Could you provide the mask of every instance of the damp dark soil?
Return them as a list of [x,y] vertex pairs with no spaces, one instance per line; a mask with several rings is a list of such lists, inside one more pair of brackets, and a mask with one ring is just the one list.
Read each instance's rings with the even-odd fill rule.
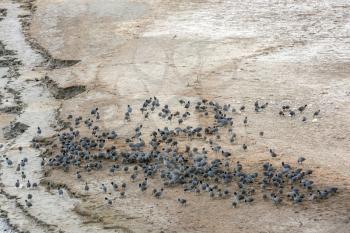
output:
[[18,136],[24,133],[29,127],[29,126],[25,124],[20,122],[16,122],[16,123],[10,125],[3,128],[4,134],[5,139],[10,140],[17,137]]

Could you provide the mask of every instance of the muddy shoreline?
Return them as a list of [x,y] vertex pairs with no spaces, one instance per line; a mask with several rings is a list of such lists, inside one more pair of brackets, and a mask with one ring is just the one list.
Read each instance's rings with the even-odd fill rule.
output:
[[[77,0],[64,1],[36,0],[15,1],[5,0],[0,3],[0,36],[0,112],[1,176],[0,208],[1,212],[0,231],[3,224],[7,232],[128,232],[344,232],[349,226],[350,175],[349,170],[350,135],[346,128],[349,123],[349,74],[350,52],[347,48],[346,23],[350,17],[346,10],[350,6],[345,2],[326,1],[322,4],[309,1],[302,3],[273,3],[229,1],[178,2],[168,1],[121,1],[116,4],[113,0],[84,2]],[[109,194],[116,206],[109,207],[100,193],[100,184],[115,180],[119,183],[128,181],[130,174],[118,171],[116,177],[109,174],[110,161],[104,161],[102,170],[93,174],[82,172],[84,181],[76,180],[76,168],[66,171],[41,166],[42,158],[50,159],[57,151],[44,149],[57,144],[57,134],[75,125],[67,120],[69,116],[89,118],[91,109],[98,106],[102,116],[98,123],[102,130],[116,129],[121,140],[129,136],[131,127],[143,123],[147,135],[157,127],[177,127],[176,122],[165,122],[152,115],[145,121],[137,111],[141,101],[155,95],[164,103],[175,106],[180,98],[186,98],[194,103],[204,98],[239,106],[253,106],[255,100],[269,103],[270,112],[258,115],[250,109],[233,117],[243,123],[244,114],[249,114],[249,130],[237,129],[239,143],[248,143],[247,153],[237,145],[224,145],[234,149],[233,163],[238,159],[253,171],[263,161],[268,161],[268,148],[275,148],[280,156],[272,162],[277,165],[284,161],[294,165],[300,155],[307,157],[306,167],[313,170],[315,180],[322,187],[336,185],[341,192],[335,198],[320,204],[286,205],[280,208],[262,202],[235,209],[229,208],[229,200],[220,201],[184,192],[179,188],[166,189],[164,199],[156,200],[149,193],[141,194],[131,183],[127,190],[127,198],[120,198],[114,193]],[[26,157],[30,160],[25,171],[28,179],[39,184],[39,189],[26,189],[23,179],[19,189],[13,186],[21,174],[6,164],[5,155],[17,164]],[[282,105],[300,106],[309,103],[305,123],[299,116],[294,119],[283,118],[276,115]],[[136,107],[130,124],[123,119],[128,103]],[[195,125],[207,123],[199,116],[193,114],[186,123]],[[175,201],[181,195],[191,203],[185,209]],[[25,201],[28,194],[33,194],[33,206],[28,208]],[[321,116],[314,121],[312,113],[321,108]],[[161,181],[157,177],[150,186],[157,189]],[[85,182],[89,183],[91,192],[87,193],[83,190]],[[266,132],[264,138],[256,137],[261,129]],[[61,185],[65,195],[61,196],[56,191]],[[40,124],[42,134],[38,137],[37,128]],[[116,141],[117,146],[126,147],[123,143]],[[89,131],[81,129],[83,134]]]

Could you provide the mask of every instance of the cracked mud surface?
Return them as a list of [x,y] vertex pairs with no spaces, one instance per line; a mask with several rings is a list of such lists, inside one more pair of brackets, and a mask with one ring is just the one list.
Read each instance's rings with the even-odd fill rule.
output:
[[[106,0],[100,1],[62,0],[12,1],[0,1],[0,128],[4,129],[0,136],[0,155],[5,154],[17,164],[24,156],[29,158],[27,177],[41,184],[38,190],[16,189],[13,184],[20,175],[1,162],[1,182],[0,207],[11,225],[19,231],[41,232],[243,232],[347,232],[350,226],[349,186],[350,180],[350,117],[350,46],[350,4],[344,0],[306,1],[178,1]],[[75,170],[65,173],[59,170],[47,171],[46,178],[40,164],[42,151],[30,147],[32,138],[36,136],[36,128],[39,124],[47,141],[63,127],[68,127],[63,122],[69,114],[88,116],[91,108],[99,106],[101,114],[100,127],[107,130],[114,129],[122,136],[128,135],[130,128],[141,122],[137,113],[128,125],[122,120],[128,103],[137,109],[141,101],[155,95],[164,103],[174,104],[180,97],[195,101],[201,98],[213,99],[236,106],[254,104],[255,100],[268,101],[271,112],[262,116],[252,114],[249,119],[252,123],[246,132],[250,149],[244,155],[238,150],[235,157],[252,168],[267,158],[266,149],[273,147],[283,156],[276,163],[283,161],[293,163],[301,155],[307,158],[307,166],[315,171],[321,185],[335,185],[341,189],[339,195],[318,205],[303,205],[275,207],[261,202],[233,210],[228,203],[210,199],[204,196],[197,197],[177,189],[166,192],[164,198],[156,201],[148,194],[141,195],[137,189],[130,188],[127,199],[117,200],[112,208],[107,206],[102,196],[98,195],[100,184],[115,179],[120,183],[130,177],[122,174],[111,178],[106,170],[83,178],[91,184],[92,193],[87,195],[83,190],[84,182],[75,180]],[[317,122],[312,122],[312,112],[308,113],[305,125],[299,118],[289,121],[274,115],[282,105],[300,106],[306,102],[312,110],[321,109],[321,115]],[[55,189],[47,190],[48,181],[53,185],[65,184],[67,195],[60,199]],[[168,125],[152,116],[145,124],[150,128]],[[33,208],[27,209],[24,201],[28,192],[34,195]],[[190,204],[184,208],[174,202],[179,195],[186,197]],[[265,132],[264,138],[257,140],[256,136],[261,129]],[[188,123],[195,124],[202,123],[194,116]],[[24,148],[22,154],[17,150],[20,145]],[[243,116],[236,116],[241,123]]]

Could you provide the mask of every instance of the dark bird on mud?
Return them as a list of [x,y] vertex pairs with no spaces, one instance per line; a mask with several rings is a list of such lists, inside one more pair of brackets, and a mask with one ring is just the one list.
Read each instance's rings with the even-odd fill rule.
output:
[[7,167],[8,165],[9,167],[13,165],[12,159],[11,161],[9,158],[6,158]]
[[114,182],[111,182],[111,184],[113,188],[114,192],[115,191],[118,189],[118,185]]
[[26,200],[25,201],[26,205],[28,208],[32,207],[32,203],[30,201]]
[[183,206],[187,204],[187,200],[182,198],[178,198],[178,200],[177,201]]
[[81,179],[82,176],[81,175],[79,171],[77,171],[76,174],[77,179]]
[[110,199],[106,197],[105,198],[105,199],[109,205],[112,205],[112,199]]
[[84,189],[86,192],[89,191],[89,187],[86,181]]
[[282,201],[282,199],[278,196],[275,194],[271,194],[271,198],[272,202],[276,205],[280,204]]
[[153,190],[153,193],[155,197],[159,199],[162,195],[163,193],[163,188],[162,188],[158,191],[157,189]]
[[107,188],[103,183],[101,187],[101,188],[105,194],[107,192]]
[[298,108],[299,112],[303,112],[307,106],[307,104],[303,105],[305,106],[301,106]]
[[299,157],[298,160],[298,164],[302,164],[306,159],[303,157]]
[[248,148],[246,144],[243,144],[242,147],[244,150],[248,150],[246,149]]
[[233,201],[231,205],[232,205],[233,208],[236,208],[238,204],[239,203],[235,200],[236,201]]
[[15,184],[15,187],[18,188],[20,187],[20,183],[18,179]]
[[247,117],[245,117],[243,122],[246,127],[248,122],[248,121]]
[[59,196],[63,196],[63,191],[60,186],[59,188],[58,186],[58,192]]
[[22,180],[25,180],[26,178],[26,176],[24,172],[22,170],[21,175]]
[[277,154],[271,149],[269,150],[271,157],[277,157]]
[[39,127],[37,127],[37,133],[39,136],[42,132],[41,128]]
[[314,112],[313,117],[315,117],[319,115],[320,111],[321,110],[318,110]]

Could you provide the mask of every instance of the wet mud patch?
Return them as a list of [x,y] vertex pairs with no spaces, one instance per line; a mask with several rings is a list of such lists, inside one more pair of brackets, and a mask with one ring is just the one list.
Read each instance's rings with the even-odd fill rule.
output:
[[33,50],[40,54],[44,60],[42,64],[42,66],[46,66],[47,69],[56,69],[68,67],[73,66],[81,61],[79,60],[74,60],[58,59],[53,57],[49,52],[49,51],[39,44],[34,38],[30,37],[30,33],[28,33],[30,28],[31,22],[31,17],[35,11],[36,9],[35,4],[34,6],[34,1],[28,1],[26,2],[21,2],[21,8],[28,10],[32,13],[30,14],[26,14],[20,15],[18,16],[19,20],[21,23],[23,32],[24,32],[26,36],[25,38],[26,40]]
[[29,126],[25,124],[20,122],[17,122],[15,123],[3,128],[4,135],[5,139],[9,140],[13,139],[22,134],[29,128]]
[[47,76],[45,76],[44,82],[54,97],[54,98],[58,99],[62,99],[67,100],[65,99],[70,99],[86,91],[86,87],[83,85],[79,85],[62,88],[58,86],[58,84],[52,80]]
[[[17,115],[22,113],[24,106],[23,102],[21,100],[20,92],[13,89],[14,88],[5,87],[4,90],[6,90],[8,94],[9,93],[13,95],[13,98],[16,105],[14,106],[8,106],[1,108],[0,107],[0,112],[10,114],[17,114]],[[0,95],[0,104],[2,101],[3,97],[4,96]]]
[[22,112],[23,108],[20,106],[8,106],[6,107],[0,108],[0,112],[4,113],[15,114],[20,114]]
[[2,59],[0,59],[0,67],[7,67],[18,66],[22,65],[21,61],[16,58],[12,57],[10,58],[9,56],[8,58]]
[[[24,215],[33,221],[40,226],[49,230],[50,231],[54,231],[57,227],[58,226],[46,223],[30,213],[26,207],[18,201],[18,197],[10,194],[6,192],[3,189],[2,191],[1,189],[0,194],[4,195],[7,199],[14,200],[15,200],[16,206],[17,208],[21,210]],[[25,231],[20,231],[19,231],[16,226],[9,225],[14,229],[16,229],[16,231],[23,232]],[[24,232],[28,233],[27,232],[27,231]]]
[[17,58],[14,56],[17,54],[16,51],[6,49],[6,44],[4,44],[1,40],[0,42],[0,68],[8,68],[8,69],[7,73],[3,76],[0,78],[15,78],[19,77],[19,73],[18,71],[20,66],[23,65],[21,61]]
[[1,40],[0,43],[0,57],[5,56],[12,56],[16,54],[13,50],[7,50],[5,45]]

